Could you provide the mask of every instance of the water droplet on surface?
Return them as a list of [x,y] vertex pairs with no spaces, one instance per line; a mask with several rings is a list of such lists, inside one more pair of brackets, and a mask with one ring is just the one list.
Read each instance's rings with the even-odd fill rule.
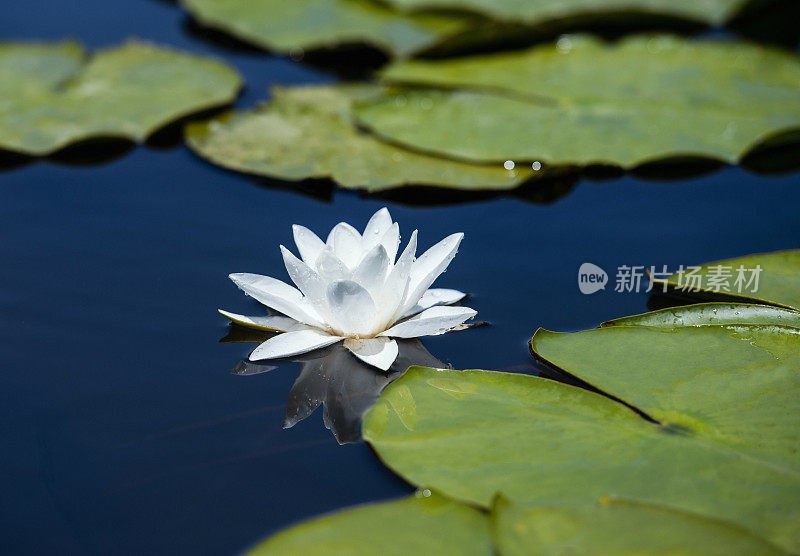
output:
[[515,164],[514,161],[510,160],[506,160],[503,165],[506,170],[512,170],[515,168]]
[[572,47],[572,41],[567,37],[560,37],[556,43],[556,47],[559,53],[567,53],[571,51]]
[[538,171],[540,170],[542,166],[540,162],[538,161],[534,161],[531,166],[534,171]]

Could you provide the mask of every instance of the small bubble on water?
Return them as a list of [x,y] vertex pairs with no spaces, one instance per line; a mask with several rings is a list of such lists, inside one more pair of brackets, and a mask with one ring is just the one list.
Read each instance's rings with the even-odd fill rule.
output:
[[534,161],[531,166],[534,171],[538,171],[542,168],[542,164],[538,161]]
[[506,170],[512,170],[515,168],[515,164],[514,161],[510,160],[506,160],[503,165]]

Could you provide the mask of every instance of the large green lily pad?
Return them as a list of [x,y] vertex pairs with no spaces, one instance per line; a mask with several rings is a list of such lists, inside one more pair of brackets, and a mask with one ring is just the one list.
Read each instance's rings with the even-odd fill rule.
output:
[[535,173],[530,169],[505,170],[501,164],[486,166],[459,162],[420,154],[390,145],[356,129],[351,122],[351,104],[355,100],[372,98],[381,93],[379,87],[368,85],[277,88],[273,91],[274,100],[251,111],[227,114],[208,122],[191,124],[186,133],[188,144],[200,155],[219,165],[242,172],[288,180],[300,180],[308,178],[330,178],[345,188],[362,188],[375,191],[406,185],[429,185],[465,189],[511,189],[530,178]]
[[800,412],[800,329],[781,324],[683,326],[613,326],[566,335],[539,330],[530,343],[539,357],[635,407],[636,411],[599,393],[537,377],[482,371],[459,371],[413,368],[388,387],[365,419],[363,433],[384,462],[410,482],[433,488],[458,499],[486,505],[497,492],[518,503],[586,507],[608,494],[735,523],[792,551],[800,549]]
[[420,14],[403,14],[379,2],[368,0],[181,0],[185,7],[202,24],[225,31],[252,44],[274,51],[289,52],[335,47],[341,45],[364,44],[375,46],[394,56],[406,56],[429,49],[445,39],[463,32],[474,19],[468,16]]
[[609,556],[640,554],[657,555],[682,555],[687,556],[772,555],[785,554],[780,549],[740,528],[724,522],[656,506],[620,500],[604,500],[595,508],[519,506],[500,498],[494,505],[491,520],[494,540],[502,556],[526,556],[576,554],[601,554]]
[[[788,250],[770,253],[758,254],[704,264],[695,270],[687,269],[662,280],[653,280],[658,284],[664,284],[673,291],[680,294],[695,297],[755,301],[792,309],[800,309],[800,250]],[[757,283],[749,281],[757,276]],[[741,274],[741,281],[737,282]]]
[[385,82],[416,87],[400,89],[356,108],[357,120],[380,136],[418,150],[476,162],[543,161],[553,164],[614,164],[628,168],[663,159],[700,156],[735,163],[755,146],[767,140],[776,141],[800,125],[800,61],[790,53],[736,41],[689,40],[666,35],[634,36],[611,45],[585,36],[562,37],[556,44],[540,46],[521,52],[493,54],[459,59],[398,62],[382,72]]
[[303,523],[278,533],[252,549],[248,554],[255,556],[277,555],[284,556],[332,555],[353,556],[371,556],[375,554],[405,556],[411,554],[492,556],[493,552],[487,516],[478,510],[426,491],[416,496],[392,502],[371,504],[339,512]]
[[621,13],[626,14],[671,16],[716,25],[722,25],[739,13],[750,0],[706,0],[702,1],[690,0],[388,0],[392,4],[405,10],[438,9],[468,9],[485,15],[494,19],[538,25],[560,20],[579,17],[600,17],[604,15]]
[[36,156],[49,154],[73,143],[88,139],[113,137],[141,141],[165,124],[193,113],[231,102],[242,84],[236,71],[219,61],[130,40],[124,45],[101,51],[89,60],[80,46],[73,42],[46,44],[7,43],[0,45],[0,149]]

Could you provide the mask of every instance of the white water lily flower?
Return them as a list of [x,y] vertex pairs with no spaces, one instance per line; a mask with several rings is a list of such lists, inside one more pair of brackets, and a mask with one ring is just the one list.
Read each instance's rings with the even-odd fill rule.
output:
[[336,224],[325,242],[305,227],[294,225],[293,230],[300,258],[281,245],[286,268],[296,288],[271,277],[244,273],[229,275],[235,284],[248,295],[285,316],[247,317],[220,310],[221,314],[240,325],[282,333],[260,344],[250,355],[251,361],[289,357],[321,348],[343,341],[345,347],[364,362],[384,370],[389,369],[398,355],[398,346],[394,338],[409,338],[442,334],[457,327],[477,314],[471,308],[446,306],[461,301],[465,294],[455,290],[429,288],[445,270],[455,255],[463,236],[462,232],[450,235],[416,259],[417,231],[413,232],[407,245],[395,262],[400,242],[398,223],[393,222],[387,208],[382,208],[372,216],[362,234],[347,223]]

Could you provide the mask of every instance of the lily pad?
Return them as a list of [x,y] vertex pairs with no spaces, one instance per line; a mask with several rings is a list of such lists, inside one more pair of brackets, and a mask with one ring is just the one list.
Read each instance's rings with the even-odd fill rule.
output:
[[562,37],[558,42],[520,52],[492,54],[459,59],[398,62],[382,72],[385,82],[416,87],[396,90],[356,108],[357,119],[382,138],[422,151],[475,162],[540,161],[561,165],[613,164],[628,168],[670,158],[703,157],[734,163],[757,145],[768,140],[775,142],[800,126],[800,62],[793,54],[741,42],[682,39],[668,35],[643,35],[610,44],[584,36]]
[[387,556],[417,554],[492,556],[493,551],[488,518],[478,510],[426,491],[416,496],[392,502],[372,504],[350,509],[312,520],[290,528],[272,536],[248,552],[251,556],[279,555],[284,556],[296,555],[303,556],[314,554],[358,556],[370,556],[379,553]]
[[390,145],[356,129],[351,121],[351,106],[354,101],[373,98],[380,93],[380,88],[372,85],[320,86],[273,89],[274,100],[251,111],[226,114],[208,122],[190,124],[186,131],[187,142],[195,152],[214,163],[233,170],[286,180],[300,180],[310,178],[329,178],[346,188],[360,188],[376,191],[407,185],[424,185],[473,190],[514,188],[535,175],[532,169],[507,170],[500,164],[490,166],[465,163],[424,155]]
[[772,325],[777,324],[800,328],[800,311],[762,305],[750,304],[715,303],[702,303],[700,304],[667,308],[634,316],[624,317],[602,323],[601,327],[616,326],[649,326],[674,327],[728,324],[734,325],[743,323]]
[[456,499],[487,505],[497,492],[516,503],[589,507],[607,494],[735,523],[791,551],[800,549],[800,453],[800,415],[794,410],[800,401],[800,329],[778,324],[740,324],[685,327],[612,326],[567,335],[538,330],[530,345],[541,358],[630,405],[630,409],[605,395],[543,378],[486,371],[453,371],[414,367],[387,388],[365,419],[363,434],[386,464],[412,483],[433,488]]
[[680,554],[685,556],[772,555],[785,554],[782,550],[740,528],[724,522],[656,506],[620,500],[605,500],[594,508],[520,506],[501,499],[495,503],[491,517],[493,536],[502,556],[582,554],[627,555],[644,553],[654,555]]
[[388,0],[391,4],[406,10],[437,9],[465,9],[475,11],[493,19],[525,23],[529,25],[539,25],[563,19],[583,16],[596,18],[608,14],[621,13],[643,15],[660,15],[686,19],[720,26],[734,17],[748,4],[750,0],[707,0],[700,2],[692,0],[607,0],[600,2],[596,0]]
[[[655,284],[665,284],[671,290],[680,294],[694,297],[754,301],[792,309],[800,310],[800,250],[787,250],[770,253],[758,254],[704,264],[696,270],[688,269],[673,275],[664,280],[654,279]],[[740,273],[743,279],[736,283]],[[757,281],[750,282],[756,274]]]
[[450,36],[459,34],[470,25],[474,18],[468,16],[424,14],[403,14],[383,4],[369,0],[262,0],[255,2],[251,0],[182,0],[183,4],[200,23],[229,33],[247,42],[273,51],[292,52],[335,47],[341,45],[364,44],[375,46],[394,56],[404,57],[431,48]]
[[7,43],[0,45],[0,148],[32,156],[47,155],[69,145],[86,139],[111,137],[142,141],[159,128],[182,117],[234,101],[242,82],[236,71],[219,61],[131,40],[124,45],[97,52],[89,61],[79,44],[72,42],[41,44]]

